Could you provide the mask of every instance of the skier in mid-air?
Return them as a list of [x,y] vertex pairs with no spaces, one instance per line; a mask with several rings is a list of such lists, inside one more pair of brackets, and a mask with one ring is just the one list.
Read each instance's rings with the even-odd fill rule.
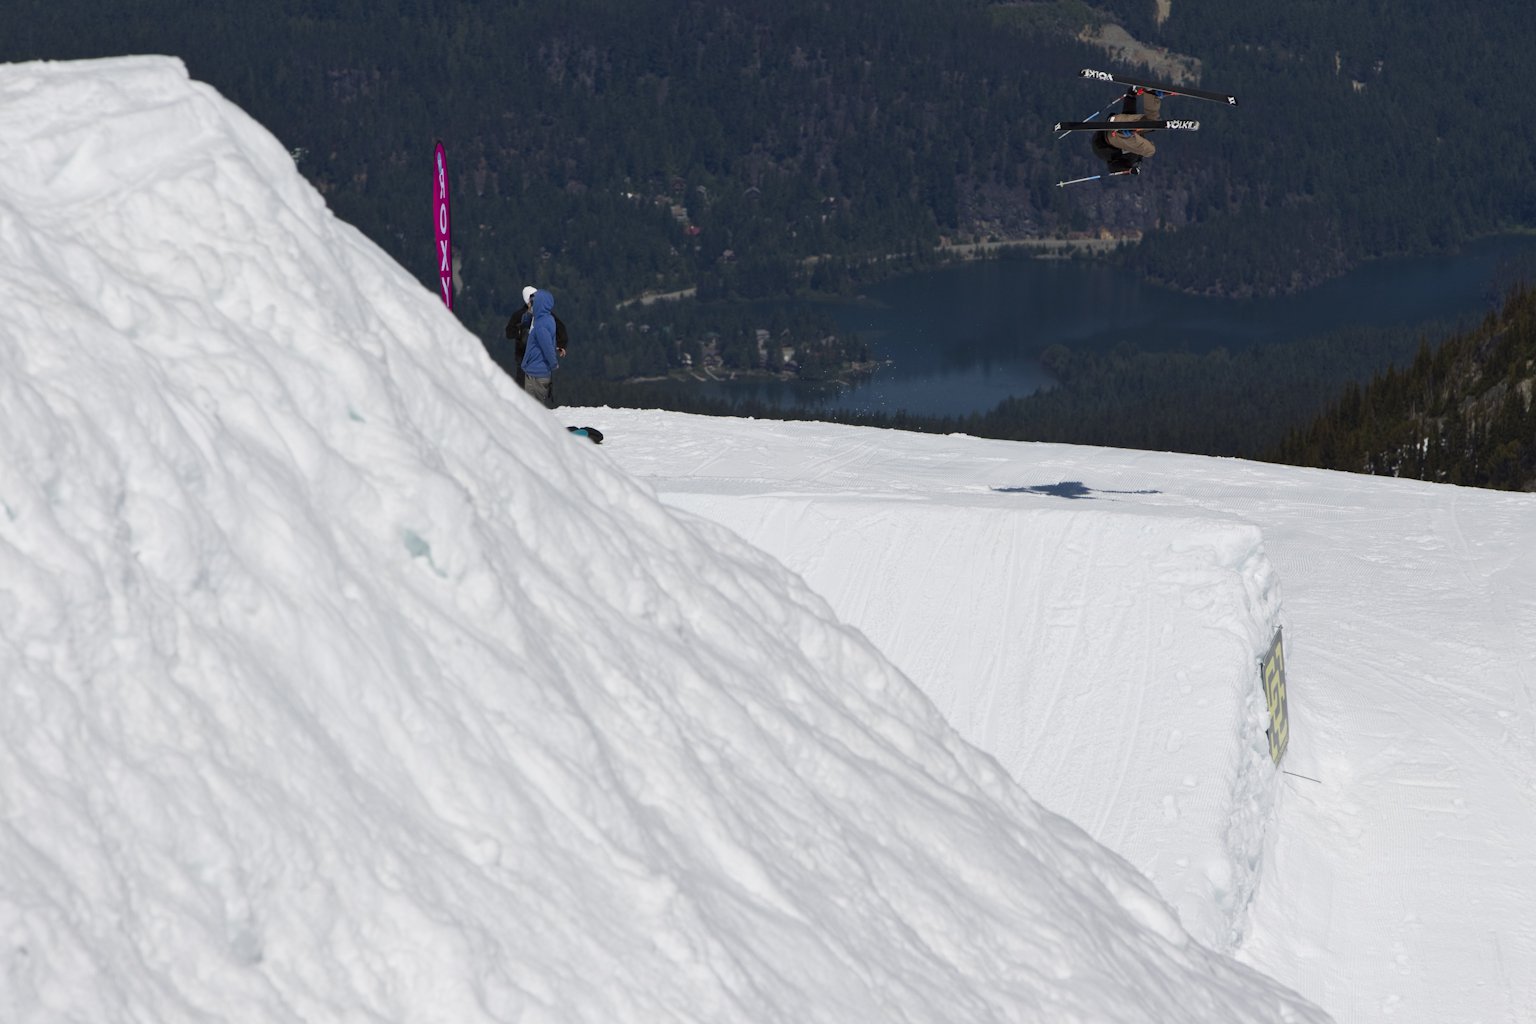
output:
[[[1129,129],[1108,129],[1092,133],[1091,144],[1094,155],[1107,163],[1110,173],[1139,174],[1139,162],[1155,153],[1156,146],[1143,132]],[[1133,87],[1124,94],[1121,112],[1110,117],[1109,122],[1124,121],[1158,120],[1162,117],[1161,106],[1163,95],[1161,91]],[[1138,98],[1141,103],[1138,114]]]
[[[1165,120],[1162,115],[1162,100],[1169,96],[1188,97],[1236,106],[1238,101],[1235,95],[1180,85],[1159,84],[1106,71],[1083,69],[1078,75],[1085,80],[1119,84],[1128,90],[1085,121],[1059,121],[1054,125],[1058,140],[1076,131],[1091,132],[1091,147],[1094,154],[1108,165],[1105,172],[1056,182],[1058,187],[1140,173],[1139,163],[1156,152],[1156,146],[1144,133],[1154,130],[1199,131],[1199,120]],[[1118,103],[1122,112],[1109,116],[1107,123],[1100,119]]]

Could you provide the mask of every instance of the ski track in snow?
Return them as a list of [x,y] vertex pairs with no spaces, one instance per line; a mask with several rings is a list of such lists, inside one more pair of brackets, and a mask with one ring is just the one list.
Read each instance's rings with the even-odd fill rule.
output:
[[[1342,1017],[1418,1013],[1407,1007],[1429,1003],[1454,1020],[1469,981],[1457,978],[1441,995],[1423,991],[1448,950],[1469,950],[1481,965],[1494,965],[1524,1001],[1498,1007],[1512,1021],[1535,1013],[1532,936],[1485,924],[1515,908],[1527,917],[1536,907],[1525,883],[1509,876],[1515,865],[1536,866],[1519,837],[1536,817],[1530,714],[1494,695],[1524,693],[1532,668],[1530,638],[1535,624],[1527,582],[1512,590],[1469,568],[1491,563],[1469,545],[1460,507],[1473,498],[1446,488],[1446,503],[1385,516],[1365,509],[1357,517],[1364,529],[1399,541],[1370,551],[1338,551],[1338,586],[1318,561],[1308,567],[1309,584],[1339,611],[1334,629],[1347,640],[1312,670],[1331,684],[1318,690],[1316,716],[1350,721],[1352,733],[1329,730],[1317,747],[1319,785],[1301,793],[1307,808],[1338,842],[1318,855],[1334,862],[1325,870],[1348,877],[1370,874],[1379,895],[1350,929],[1390,984],[1373,996],[1368,989],[1332,1009]],[[1321,962],[1311,968],[1345,991],[1348,966]],[[1527,551],[1510,559],[1504,573],[1536,577]],[[1508,531],[1490,531],[1488,517],[1480,516],[1481,545],[1509,543]],[[1447,588],[1455,595],[1457,613],[1441,615]],[[1436,889],[1441,898],[1425,907],[1424,888]]]

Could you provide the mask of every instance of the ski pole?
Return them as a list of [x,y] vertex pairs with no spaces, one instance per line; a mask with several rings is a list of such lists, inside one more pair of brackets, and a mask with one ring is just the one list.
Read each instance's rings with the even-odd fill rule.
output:
[[1096,174],[1091,176],[1067,180],[1056,183],[1056,187],[1064,187],[1068,185],[1096,180],[1106,177],[1113,176],[1120,176],[1129,175],[1134,172],[1128,170]]

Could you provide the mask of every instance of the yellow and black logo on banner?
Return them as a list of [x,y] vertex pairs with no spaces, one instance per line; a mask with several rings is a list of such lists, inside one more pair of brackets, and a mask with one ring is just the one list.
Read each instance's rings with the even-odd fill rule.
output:
[[1289,733],[1284,660],[1281,629],[1277,627],[1271,646],[1261,662],[1261,677],[1270,716],[1270,726],[1267,733],[1272,760],[1278,765],[1287,747]]

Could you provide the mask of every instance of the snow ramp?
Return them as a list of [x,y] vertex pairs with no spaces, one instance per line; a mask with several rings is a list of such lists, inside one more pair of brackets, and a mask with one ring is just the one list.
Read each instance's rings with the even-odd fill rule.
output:
[[667,503],[720,523],[784,562],[921,687],[963,737],[992,754],[1043,805],[1071,819],[1149,876],[1195,938],[1214,948],[1232,951],[1243,936],[1245,911],[1258,880],[1277,777],[1264,737],[1269,722],[1256,664],[1281,617],[1280,589],[1257,525],[1156,504],[1134,487],[1099,489],[1037,465],[1042,446],[964,438],[969,451],[985,451],[974,474],[947,451],[958,439],[822,425],[802,438],[793,424],[708,420],[696,442],[648,430],[646,414],[607,409],[591,415],[615,427],[608,451],[652,481]]

